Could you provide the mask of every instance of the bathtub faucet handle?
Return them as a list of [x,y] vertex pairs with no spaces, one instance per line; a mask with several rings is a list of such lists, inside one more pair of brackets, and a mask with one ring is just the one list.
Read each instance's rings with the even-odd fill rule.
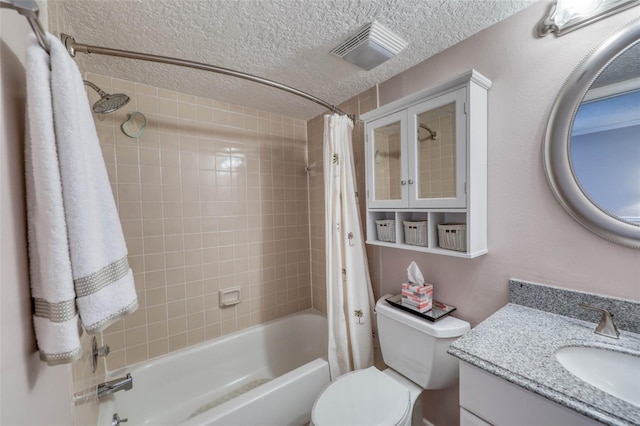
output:
[[111,426],[119,426],[121,423],[128,422],[128,418],[121,419],[117,413],[114,413],[112,419],[112,421]]
[[95,373],[97,369],[98,363],[98,357],[106,357],[110,352],[110,348],[107,344],[101,347],[98,347],[96,336],[93,336],[92,341],[91,362],[92,372]]

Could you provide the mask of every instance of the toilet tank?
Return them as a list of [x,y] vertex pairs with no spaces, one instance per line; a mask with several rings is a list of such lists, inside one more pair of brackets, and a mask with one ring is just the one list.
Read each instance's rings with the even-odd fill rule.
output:
[[376,313],[379,341],[384,363],[391,368],[425,389],[439,389],[448,387],[458,382],[458,360],[445,352],[451,343],[470,330],[470,324],[454,317],[448,316],[434,322],[422,318],[394,307],[385,301],[392,295],[386,295],[379,299],[376,305]]

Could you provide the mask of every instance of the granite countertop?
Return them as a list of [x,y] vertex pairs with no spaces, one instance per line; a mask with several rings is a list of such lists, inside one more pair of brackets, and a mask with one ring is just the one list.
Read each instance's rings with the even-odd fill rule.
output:
[[567,371],[554,356],[556,351],[565,346],[585,346],[598,347],[636,354],[640,354],[640,334],[621,331],[619,340],[594,334],[596,324],[515,304],[509,303],[455,342],[449,348],[450,354],[468,363],[600,422],[611,425],[640,425],[640,407],[614,397],[579,379]]

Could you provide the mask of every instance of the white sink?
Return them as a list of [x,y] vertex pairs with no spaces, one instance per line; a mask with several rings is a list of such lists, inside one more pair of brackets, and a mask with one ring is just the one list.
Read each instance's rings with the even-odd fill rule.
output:
[[580,379],[620,399],[640,407],[640,355],[636,356],[630,354],[599,348],[577,346],[579,347],[566,347],[556,351],[556,357],[563,367]]

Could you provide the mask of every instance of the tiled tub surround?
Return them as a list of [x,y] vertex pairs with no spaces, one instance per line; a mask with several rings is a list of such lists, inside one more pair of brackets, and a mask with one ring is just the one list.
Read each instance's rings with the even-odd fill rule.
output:
[[[559,300],[566,296],[566,290],[511,280],[512,301],[451,345],[448,353],[474,366],[605,424],[614,425],[640,425],[640,408],[610,395],[592,386],[572,375],[557,361],[555,354],[559,349],[569,346],[584,346],[597,347],[640,355],[640,335],[620,329],[620,340],[594,334],[596,324],[573,318],[520,305],[512,302],[523,300],[522,289],[529,291],[541,290],[540,296],[529,293],[531,300],[550,303],[554,298]],[[636,316],[640,308],[640,303],[613,299],[632,307]],[[591,302],[590,297],[605,299],[607,297],[575,292],[586,297],[580,301]],[[622,313],[616,316],[621,320]]]
[[[106,360],[110,371],[311,307],[308,197],[306,167],[306,123],[299,120],[95,74],[86,77],[108,93],[123,92],[131,97],[129,104],[114,113],[96,117],[96,125],[124,231],[140,303],[139,311],[105,330],[104,341],[113,350]],[[148,125],[140,139],[128,138],[119,127],[136,110],[146,114]],[[242,288],[242,303],[223,309],[218,308],[218,290],[235,286]],[[88,91],[91,103],[98,99],[94,91]]]

